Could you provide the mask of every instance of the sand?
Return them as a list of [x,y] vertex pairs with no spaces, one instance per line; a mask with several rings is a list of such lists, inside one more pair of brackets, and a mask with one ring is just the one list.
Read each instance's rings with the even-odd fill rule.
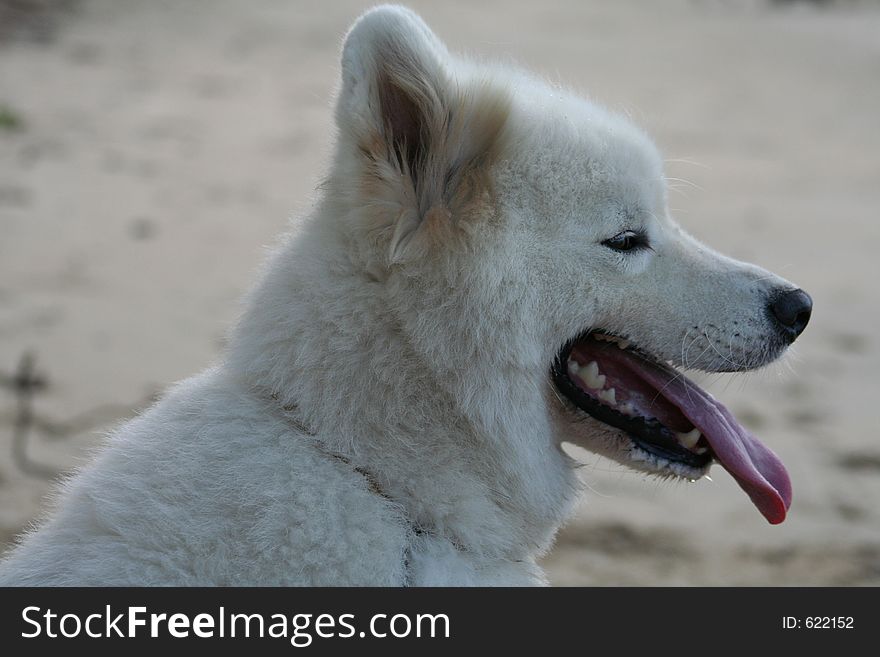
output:
[[[569,585],[880,585],[880,456],[875,409],[880,348],[875,336],[880,202],[880,84],[880,10],[870,3],[662,2],[544,2],[412,2],[451,47],[523,64],[629,115],[653,134],[668,160],[674,212],[685,227],[718,249],[774,270],[810,291],[816,304],[812,323],[785,361],[756,374],[700,378],[784,459],[795,485],[795,501],[785,524],[770,527],[722,469],[695,484],[655,481],[583,452],[584,502],[545,562],[553,584]],[[314,197],[332,141],[331,106],[341,35],[366,2],[56,2],[34,0],[14,6],[0,0],[0,374],[0,544],[6,544],[45,508],[53,473],[77,466],[100,444],[102,431],[129,416],[166,386],[199,370],[215,359],[265,250]],[[12,455],[18,401],[9,378],[26,351],[49,384],[36,393],[27,445],[30,475]]]

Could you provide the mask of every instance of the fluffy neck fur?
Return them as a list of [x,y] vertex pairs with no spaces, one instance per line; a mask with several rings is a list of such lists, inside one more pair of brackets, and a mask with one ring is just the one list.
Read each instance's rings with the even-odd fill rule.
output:
[[492,307],[483,306],[484,315],[476,318],[466,305],[490,300],[460,301],[447,290],[404,275],[380,278],[366,270],[361,252],[341,219],[358,209],[341,207],[331,192],[341,181],[330,181],[328,193],[302,227],[275,252],[231,340],[227,365],[257,395],[277,394],[279,407],[296,404],[300,420],[316,432],[322,446],[370,472],[386,494],[400,504],[413,524],[443,536],[468,549],[509,558],[521,558],[545,551],[570,508],[577,487],[570,463],[555,441],[538,386],[547,373],[525,363],[507,317],[491,317]]

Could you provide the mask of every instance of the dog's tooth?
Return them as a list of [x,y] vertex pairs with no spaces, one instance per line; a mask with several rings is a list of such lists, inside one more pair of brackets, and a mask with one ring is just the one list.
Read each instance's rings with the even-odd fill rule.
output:
[[676,432],[676,438],[680,444],[688,449],[693,449],[701,437],[701,433],[699,429],[695,428],[688,432]]
[[589,388],[601,390],[604,386],[606,378],[605,375],[599,374],[598,364],[596,361],[592,361],[585,366],[581,368],[578,374],[582,380],[586,383]]
[[567,363],[568,370],[573,373],[577,374],[580,370],[580,366],[578,362],[570,358]]
[[617,345],[619,349],[623,350],[627,349],[630,345],[630,341],[621,339],[617,341]]
[[610,388],[606,390],[601,390],[598,395],[599,399],[607,402],[612,405],[616,405],[616,392],[614,388]]

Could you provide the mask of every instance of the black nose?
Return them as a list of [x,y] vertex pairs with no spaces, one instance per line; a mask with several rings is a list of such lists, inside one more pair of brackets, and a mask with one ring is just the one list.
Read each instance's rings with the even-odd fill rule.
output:
[[778,327],[787,338],[792,342],[803,332],[809,321],[812,309],[812,299],[807,293],[800,289],[795,289],[782,292],[772,297],[769,306],[772,316],[776,319]]

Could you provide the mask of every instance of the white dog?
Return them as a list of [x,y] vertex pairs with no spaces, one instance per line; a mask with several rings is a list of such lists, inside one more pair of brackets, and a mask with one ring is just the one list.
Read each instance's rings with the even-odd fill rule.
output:
[[322,197],[303,228],[273,255],[220,364],[176,386],[157,405],[116,431],[98,457],[63,486],[56,509],[40,528],[26,535],[0,566],[0,584],[29,585],[520,585],[546,582],[536,559],[547,551],[579,493],[576,465],[560,447],[567,440],[649,473],[697,479],[716,461],[732,475],[770,522],[781,522],[792,499],[788,477],[775,455],[744,430],[721,404],[673,369],[673,364],[715,372],[754,369],[778,357],[805,327],[812,307],[809,295],[762,269],[721,256],[682,231],[669,216],[661,161],[649,138],[621,118],[519,71],[473,63],[452,55],[417,16],[401,7],[379,7],[360,17],[345,39],[336,112],[338,143]]

